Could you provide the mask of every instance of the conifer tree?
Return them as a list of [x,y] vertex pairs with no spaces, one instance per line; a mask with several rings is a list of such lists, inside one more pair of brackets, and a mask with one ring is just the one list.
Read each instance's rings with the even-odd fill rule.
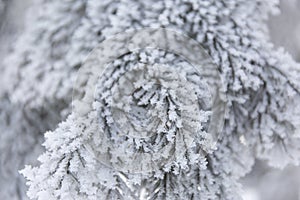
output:
[[[215,149],[211,151],[209,128],[209,124],[217,124],[208,108],[212,106],[206,100],[209,96],[206,86],[212,86],[201,79],[201,74],[195,74],[188,63],[172,52],[149,50],[129,53],[108,64],[107,71],[96,80],[92,80],[96,85],[94,100],[87,99],[90,105],[88,110],[80,104],[73,104],[84,116],[72,113],[56,129],[45,134],[45,152],[38,158],[42,165],[35,167],[27,166],[22,172],[25,176],[29,185],[28,196],[34,199],[238,199],[239,186],[238,179],[247,173],[253,165],[255,158],[266,159],[271,166],[280,167],[299,163],[299,125],[300,119],[299,94],[299,66],[283,49],[275,49],[268,37],[266,22],[269,15],[278,12],[277,1],[263,0],[248,1],[244,0],[217,0],[205,1],[201,0],[107,1],[80,0],[74,1],[44,1],[40,0],[36,6],[40,12],[29,13],[27,28],[16,44],[13,51],[6,61],[13,68],[5,68],[4,77],[10,77],[9,80],[2,80],[7,87],[4,91],[10,95],[10,105],[25,105],[29,113],[36,109],[40,114],[43,108],[48,112],[56,113],[55,119],[64,118],[69,113],[74,82],[82,86],[77,92],[83,98],[91,80],[76,78],[77,70],[86,64],[85,57],[100,44],[119,33],[127,31],[137,31],[144,28],[167,28],[187,35],[201,45],[215,64],[220,75],[221,84],[219,92],[227,94],[220,96],[227,110],[223,129]],[[46,126],[47,119],[43,118],[40,123],[36,120],[35,125]],[[11,131],[7,133],[14,137],[18,131]],[[32,137],[37,133],[32,130]]]

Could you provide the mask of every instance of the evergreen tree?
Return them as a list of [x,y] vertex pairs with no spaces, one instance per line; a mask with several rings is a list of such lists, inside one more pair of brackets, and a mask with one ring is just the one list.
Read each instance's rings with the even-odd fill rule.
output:
[[[14,50],[4,63],[14,66],[5,69],[4,76],[10,80],[2,80],[7,87],[2,91],[10,95],[10,105],[14,110],[18,104],[23,108],[3,113],[19,113],[23,110],[30,115],[36,109],[40,114],[45,107],[46,113],[55,113],[52,120],[45,119],[34,122],[35,126],[42,125],[43,129],[29,133],[34,138],[35,133],[55,126],[57,119],[64,118],[70,110],[71,96],[77,70],[85,64],[85,56],[102,42],[118,33],[137,30],[148,27],[155,28],[163,27],[184,33],[202,45],[216,65],[222,81],[220,92],[227,94],[219,97],[226,103],[227,111],[223,130],[216,149],[212,152],[209,138],[208,123],[215,123],[205,101],[199,101],[210,97],[201,76],[196,76],[189,64],[175,54],[161,51],[146,51],[134,52],[120,57],[108,65],[108,69],[97,81],[95,99],[89,101],[90,107],[82,117],[73,113],[53,131],[47,132],[45,144],[46,152],[39,157],[41,165],[37,167],[27,166],[22,172],[28,180],[28,196],[33,199],[234,199],[238,199],[239,186],[238,179],[250,171],[255,158],[268,160],[270,165],[278,167],[299,163],[299,124],[300,120],[299,93],[299,65],[286,53],[281,49],[276,49],[269,41],[266,22],[269,15],[278,12],[277,1],[261,0],[250,1],[242,0],[218,0],[204,1],[200,0],[108,1],[79,0],[73,1],[39,1],[36,6],[39,12],[29,13],[27,28],[14,46]],[[84,97],[90,80],[84,79],[78,93]],[[7,127],[10,132],[1,134],[14,138],[19,132]],[[75,102],[74,109],[86,108]],[[135,158],[134,166],[125,158]],[[119,135],[124,131],[133,137],[126,135]],[[194,139],[187,144],[190,135]],[[150,165],[151,159],[157,168]],[[46,126],[51,121],[53,126]],[[196,91],[195,95],[190,91]]]

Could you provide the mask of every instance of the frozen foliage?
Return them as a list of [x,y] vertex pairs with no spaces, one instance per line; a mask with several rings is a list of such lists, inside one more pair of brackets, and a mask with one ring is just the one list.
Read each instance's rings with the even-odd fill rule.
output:
[[5,65],[3,62],[10,51],[13,43],[22,30],[23,24],[22,18],[28,2],[8,1],[5,0],[0,2],[4,6],[2,12],[0,15],[0,24],[1,28],[0,33],[0,41],[1,45],[0,50],[0,81],[1,79],[0,89],[1,93],[0,98],[0,199],[24,199],[26,196],[26,190],[24,178],[17,171],[23,168],[25,163],[29,164],[37,164],[36,160],[38,156],[43,150],[40,144],[44,141],[44,139],[41,133],[54,128],[57,123],[62,120],[58,112],[51,112],[54,108],[46,107],[34,108],[30,108],[23,104],[13,103],[11,101],[8,87],[11,85],[7,82],[2,82],[6,76],[3,69],[15,69],[16,66],[10,65]]
[[[78,117],[74,112],[55,132],[47,132],[45,146],[49,151],[39,158],[42,163],[40,168],[27,167],[23,172],[28,175],[31,186],[28,193],[32,198],[63,199],[67,198],[84,199],[138,199],[142,198],[155,199],[200,199],[217,198],[218,192],[222,188],[227,192],[230,177],[218,176],[219,172],[207,168],[207,163],[204,152],[210,153],[210,136],[206,131],[210,112],[206,110],[210,107],[209,100],[209,92],[205,89],[206,83],[198,77],[192,67],[173,54],[156,50],[129,54],[112,62],[99,81],[93,110],[83,117]],[[225,198],[229,193],[222,194]],[[223,184],[214,186],[218,182]]]
[[[82,118],[71,115],[55,131],[46,133],[46,152],[40,157],[41,167],[27,167],[22,171],[28,180],[30,197],[44,199],[66,199],[70,198],[87,199],[106,198],[135,199],[142,196],[152,199],[234,199],[239,197],[234,193],[238,191],[237,179],[249,171],[254,162],[255,157],[267,159],[271,165],[282,167],[289,163],[299,164],[299,124],[300,120],[299,95],[299,66],[283,50],[275,50],[268,41],[265,22],[269,13],[277,13],[277,1],[263,0],[249,1],[245,0],[209,1],[194,0],[116,1],[44,1],[40,0],[37,7],[38,12],[31,13],[24,35],[18,40],[13,53],[6,60],[6,64],[13,67],[6,67],[4,84],[9,86],[4,91],[12,95],[12,102],[27,106],[31,109],[41,110],[44,106],[49,110],[57,113],[64,108],[68,108],[71,96],[72,86],[76,71],[81,65],[85,56],[100,42],[116,33],[146,27],[168,27],[185,33],[199,42],[209,54],[218,67],[223,81],[223,90],[227,95],[227,103],[228,111],[222,138],[219,143],[217,150],[204,156],[190,151],[206,149],[206,142],[201,140],[190,148],[178,148],[178,152],[168,168],[160,168],[154,172],[132,174],[113,169],[98,161],[91,153],[97,150],[101,152],[107,150],[105,146],[97,143],[101,141],[95,130],[99,121],[104,124],[105,133],[114,138],[117,133],[116,128],[110,126],[110,114],[101,103],[102,87],[99,88],[99,98],[94,105],[94,111]],[[117,152],[111,155],[117,156],[128,155],[124,151],[125,145],[129,145],[128,152],[141,150],[156,152],[163,144],[172,143],[181,136],[171,129],[179,124],[175,112],[166,112],[163,117],[154,111],[153,115],[170,125],[166,134],[163,129],[156,137],[161,137],[162,145],[153,140],[153,146],[143,140],[133,141],[119,138],[115,142]],[[164,65],[157,65],[159,73],[172,65],[181,72],[171,76],[188,75],[188,69],[181,69],[178,59]],[[158,101],[149,104],[148,98],[140,99],[137,91],[135,99],[128,99],[124,102],[133,101],[157,110]],[[174,95],[166,93],[150,84],[147,89],[143,88],[147,93],[158,92],[168,96]],[[201,123],[205,123],[205,117],[208,113],[200,109]],[[127,61],[121,60],[125,67],[132,67],[126,63],[134,63],[134,59]],[[162,104],[162,110],[175,108]],[[119,94],[125,91],[116,91],[113,95],[125,97]],[[119,112],[126,108],[111,102],[113,106],[122,108]],[[135,76],[132,80],[139,82],[139,76]],[[116,80],[109,84],[120,85]],[[16,131],[4,134],[17,135]],[[112,65],[120,72],[122,68]],[[164,88],[172,87],[165,83]],[[133,112],[132,118],[139,112]],[[150,123],[144,118],[143,123]],[[201,136],[206,137],[205,130]],[[113,79],[98,81],[109,81]]]
[[[64,57],[70,46],[71,35],[76,29],[80,23],[84,6],[81,1],[62,1],[64,2],[56,1],[47,2],[43,1],[36,1],[28,12],[26,27],[22,36],[15,44],[14,52],[4,61],[7,66],[17,66],[11,68],[7,67],[4,78],[8,78],[9,84],[7,90],[14,90],[12,97],[12,102],[20,102],[36,108],[40,107],[46,103],[51,104],[58,104],[63,105],[68,103],[64,102],[70,99],[69,90],[72,87],[72,83],[69,77],[72,70],[66,62]],[[69,80],[65,83],[63,80]],[[31,25],[34,20],[35,24]]]
[[6,96],[1,98],[0,109],[0,122],[1,130],[0,139],[1,143],[0,150],[0,160],[1,164],[0,183],[1,187],[0,192],[0,199],[21,199],[25,196],[24,185],[25,183],[18,173],[18,170],[22,169],[25,163],[37,164],[36,160],[42,149],[40,145],[43,140],[40,133],[45,131],[57,124],[59,119],[56,115],[56,113],[51,113],[45,110],[47,109],[37,110],[32,110],[17,104],[12,104]]

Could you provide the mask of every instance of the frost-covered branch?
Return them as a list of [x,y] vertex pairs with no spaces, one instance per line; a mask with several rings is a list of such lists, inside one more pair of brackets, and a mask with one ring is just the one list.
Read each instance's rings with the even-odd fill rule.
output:
[[[249,171],[257,157],[269,160],[270,165],[282,167],[291,163],[298,164],[299,160],[299,81],[299,65],[283,51],[275,49],[269,41],[265,22],[269,14],[278,12],[277,1],[261,0],[250,1],[242,0],[218,0],[204,1],[200,0],[110,1],[88,1],[40,1],[40,12],[31,14],[29,24],[34,23],[34,27],[29,25],[18,41],[13,52],[5,62],[16,67],[5,69],[5,77],[11,77],[3,82],[8,86],[5,91],[12,95],[12,102],[29,105],[33,109],[40,109],[45,106],[57,113],[69,107],[73,85],[76,75],[77,69],[81,67],[87,54],[100,43],[118,33],[149,27],[155,28],[163,27],[175,30],[186,34],[201,44],[217,66],[223,82],[221,90],[226,93],[227,113],[222,137],[217,150],[204,156],[195,157],[193,151],[207,151],[207,135],[202,133],[193,147],[180,142],[180,123],[186,123],[189,128],[185,136],[202,123],[204,128],[209,112],[202,107],[206,104],[199,103],[199,110],[190,110],[190,116],[182,117],[181,106],[196,101],[194,97],[185,93],[186,85],[184,81],[169,84],[165,76],[158,78],[155,70],[146,72],[143,65],[131,65],[143,58],[136,55],[121,58],[117,64],[111,63],[111,75],[99,80],[98,95],[93,105],[95,110],[82,119],[70,114],[66,122],[62,122],[57,129],[46,134],[46,152],[40,157],[41,165],[35,168],[27,167],[23,172],[28,180],[30,197],[45,199],[88,198],[113,199],[130,197],[134,199],[144,196],[154,199],[189,199],[198,197],[202,199],[235,199],[236,195],[237,179]],[[122,158],[121,149],[133,157],[134,153],[155,152],[167,144],[173,144],[165,152],[173,152],[175,157],[169,166],[160,167],[155,173],[148,173],[141,175],[120,173],[119,169],[131,163],[118,163]],[[148,137],[147,131],[135,127],[158,128],[150,139],[131,140],[125,137],[116,137],[119,132],[111,121],[111,117],[119,116],[127,122],[135,122],[127,126],[118,125],[121,130]],[[165,72],[165,67],[173,67],[179,71],[167,72],[178,80],[188,80],[188,68],[180,66],[180,59],[156,67],[159,73]],[[113,140],[118,150],[110,149],[103,140],[103,136]],[[96,159],[99,155],[92,156],[90,151],[104,153],[106,161],[101,163]],[[129,116],[125,115],[129,111],[125,103],[138,105]],[[200,87],[198,94],[203,99],[201,83],[191,81],[191,85]],[[102,125],[103,135],[95,135],[98,122]],[[185,102],[178,102],[174,96],[186,96]],[[196,115],[205,116],[188,124],[190,117],[194,119]],[[113,169],[107,166],[108,161],[115,162]],[[157,54],[157,59],[166,58],[166,54]],[[146,113],[149,108],[162,112]],[[154,98],[157,93],[161,95],[160,99]],[[178,151],[171,149],[179,145]],[[162,123],[164,127],[155,127]],[[149,59],[146,53],[145,60]],[[130,73],[137,75],[132,77]],[[127,92],[134,89],[132,93]]]

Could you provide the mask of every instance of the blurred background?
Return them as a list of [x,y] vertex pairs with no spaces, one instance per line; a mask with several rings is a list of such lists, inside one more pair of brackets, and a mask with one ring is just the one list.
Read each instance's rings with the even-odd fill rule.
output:
[[[287,167],[282,170],[269,168],[263,161],[257,161],[251,173],[249,174],[241,181],[244,187],[244,200],[300,200],[300,167],[290,166]],[[280,5],[281,13],[276,16],[272,16],[269,21],[269,32],[271,40],[275,46],[285,48],[287,52],[289,52],[297,62],[300,62],[300,0],[281,0]]]
[[[243,198],[246,200],[300,200],[300,168],[298,167],[289,166],[282,170],[269,168],[263,161],[257,161],[251,173],[250,173],[241,180],[244,190]],[[271,40],[277,47],[283,47],[300,63],[300,0],[281,0],[280,6],[281,12],[279,15],[271,17],[268,23],[269,27],[269,32]],[[31,0],[0,0],[0,71],[3,66],[1,63],[9,51],[11,46],[22,31],[24,27],[24,21],[27,8],[34,2]]]

